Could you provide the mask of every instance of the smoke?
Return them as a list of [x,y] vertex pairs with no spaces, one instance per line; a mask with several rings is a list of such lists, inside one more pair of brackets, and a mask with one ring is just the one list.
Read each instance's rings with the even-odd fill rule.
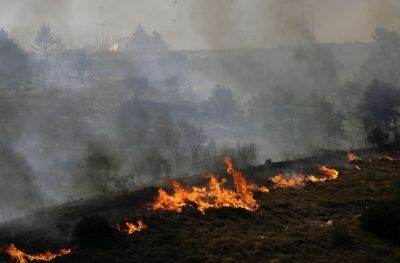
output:
[[322,42],[371,41],[371,33],[378,25],[398,30],[400,5],[397,0],[343,0],[329,1],[307,0],[182,0],[172,1],[155,0],[143,1],[139,0],[131,1],[123,0],[115,2],[96,0],[79,1],[79,0],[62,1],[40,0],[14,1],[0,0],[0,25],[5,27],[22,43],[28,46],[41,24],[50,24],[69,46],[95,45],[96,38],[101,37],[101,21],[100,8],[104,9],[104,36],[106,43],[110,41],[111,35],[115,38],[122,37],[122,32],[131,33],[139,22],[150,30],[159,30],[174,49],[240,48],[257,47],[268,47],[284,44],[292,44],[298,41],[305,26],[310,27],[314,26],[314,31],[318,39]]

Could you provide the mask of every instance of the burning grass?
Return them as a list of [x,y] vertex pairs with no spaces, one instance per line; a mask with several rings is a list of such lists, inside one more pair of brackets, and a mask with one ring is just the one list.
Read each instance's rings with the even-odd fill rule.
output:
[[45,261],[47,262],[52,260],[58,257],[72,253],[70,249],[62,249],[58,252],[56,253],[50,252],[52,251],[47,251],[43,253],[32,254],[28,254],[18,249],[14,244],[11,244],[5,248],[1,249],[0,248],[0,252],[7,253],[15,263],[25,263],[35,261]]
[[[234,168],[230,158],[224,158],[228,173],[231,177],[232,185],[230,189],[227,179],[221,179],[215,175],[209,175],[209,183],[205,186],[184,187],[177,181],[172,182],[172,195],[160,188],[155,201],[149,207],[153,210],[171,210],[163,213],[152,212],[142,215],[147,225],[141,220],[132,223],[125,220],[123,224],[123,230],[117,233],[117,246],[107,246],[107,250],[97,251],[90,247],[79,247],[72,252],[63,249],[53,261],[60,262],[118,261],[143,262],[235,262],[242,261],[251,262],[270,261],[295,262],[359,261],[363,262],[373,259],[380,262],[388,262],[400,255],[400,247],[363,232],[360,226],[359,215],[363,213],[367,204],[388,199],[389,193],[388,189],[399,177],[400,163],[381,158],[371,163],[361,163],[363,171],[353,170],[342,171],[339,178],[339,171],[323,166],[319,167],[316,176],[293,173],[277,175],[271,178],[273,193],[266,194],[270,190],[265,186],[249,183],[242,173]],[[385,248],[385,253],[375,253],[377,245]],[[292,190],[293,186],[297,186],[301,190]],[[31,261],[30,257],[26,257],[24,262]],[[308,185],[311,182],[326,182]]]
[[183,187],[177,180],[172,180],[171,183],[173,194],[168,194],[164,189],[159,189],[158,197],[156,199],[149,207],[150,210],[167,210],[181,212],[183,207],[192,205],[196,207],[200,212],[204,213],[206,209],[215,208],[227,207],[242,208],[251,211],[255,211],[259,206],[253,196],[254,195],[252,190],[261,188],[265,192],[267,188],[255,186],[254,184],[248,184],[248,183],[245,177],[241,172],[234,169],[231,158],[225,157],[224,161],[227,167],[227,173],[231,175],[233,179],[234,189],[230,189],[225,187],[227,180],[224,178],[219,181],[215,175],[209,175],[209,183],[203,187],[198,187],[194,186],[190,187]]

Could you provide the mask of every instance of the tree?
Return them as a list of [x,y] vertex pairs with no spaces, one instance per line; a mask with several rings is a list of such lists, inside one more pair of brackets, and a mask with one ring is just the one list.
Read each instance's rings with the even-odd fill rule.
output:
[[399,137],[399,128],[400,106],[400,91],[392,85],[388,83],[375,80],[369,84],[364,93],[360,104],[357,108],[357,115],[364,127],[370,143],[381,146],[390,142],[390,139],[398,141]]
[[162,38],[161,34],[156,31],[150,36],[146,31],[143,26],[139,25],[132,36],[129,40],[127,44],[128,50],[132,52],[136,55],[159,55],[165,53],[169,50],[168,46]]
[[0,82],[5,88],[12,89],[18,92],[22,89],[26,88],[30,84],[32,75],[29,65],[29,61],[30,59],[28,55],[14,40],[10,38],[8,34],[4,29],[0,29],[0,61],[5,62],[0,64]]
[[303,70],[305,76],[304,80],[308,81],[307,85],[313,90],[317,90],[322,91],[323,88],[325,93],[329,92],[335,89],[339,82],[339,73],[340,65],[329,45],[319,43],[313,35],[306,35],[302,42],[294,49],[294,59],[301,67],[297,70]]
[[324,97],[314,92],[305,100],[298,104],[296,112],[296,140],[303,145],[313,148],[316,147],[321,147],[330,148],[337,142],[336,140],[343,136],[344,131],[343,128],[343,122],[345,117],[341,112],[336,110],[334,104],[330,102]]
[[184,139],[184,130],[183,126],[184,126],[183,122],[175,120],[168,115],[163,115],[156,121],[155,130],[162,144],[166,146],[173,160],[176,172],[177,170],[178,172],[185,159],[187,151],[186,150],[186,142]]
[[162,38],[161,34],[159,32],[155,31],[154,31],[150,38],[152,46],[151,47],[153,51],[154,52],[160,54],[167,52],[169,49],[168,45],[165,42]]
[[76,72],[76,78],[82,83],[84,83],[89,73],[90,66],[91,66],[93,62],[86,48],[78,48],[80,49],[73,50],[71,56],[72,56],[71,63],[71,69]]
[[371,53],[366,61],[363,65],[361,71],[361,79],[365,79],[368,82],[372,81],[376,79],[396,86],[400,84],[400,37],[399,33],[395,31],[391,31],[383,28],[377,28],[372,36],[374,41],[374,46]]
[[217,118],[221,120],[231,120],[235,117],[237,117],[239,112],[237,103],[234,97],[232,90],[228,87],[224,85],[217,85],[212,91],[211,95],[206,102],[205,106],[207,111]]
[[33,49],[36,55],[37,61],[37,65],[36,65],[38,72],[39,82],[46,91],[48,88],[48,84],[51,68],[52,66],[50,60],[53,53],[56,47],[57,43],[57,39],[54,33],[49,25],[42,25],[38,31],[34,42]]
[[334,104],[330,102],[324,97],[315,97],[316,109],[316,120],[320,125],[320,129],[324,144],[328,149],[331,148],[333,140],[343,136],[344,131],[343,126],[343,122],[345,118],[342,112],[335,110]]
[[191,162],[192,166],[193,169],[197,168],[197,165],[200,160],[201,155],[203,154],[206,149],[207,137],[204,133],[204,131],[202,127],[198,127],[194,125],[192,125],[184,121],[180,121],[180,125],[183,129],[184,134],[185,142],[188,148],[190,155]]
[[295,112],[296,110],[294,90],[278,85],[271,88],[270,92],[260,92],[257,96],[253,96],[252,102],[253,110],[252,110],[255,120],[264,120],[264,126],[270,134],[275,136],[275,140],[288,142],[288,140],[293,143],[294,138]]
[[146,136],[150,126],[150,119],[149,115],[142,102],[136,98],[121,104],[121,107],[119,113],[119,122],[122,134],[127,141],[132,145],[137,146],[142,146],[146,141]]

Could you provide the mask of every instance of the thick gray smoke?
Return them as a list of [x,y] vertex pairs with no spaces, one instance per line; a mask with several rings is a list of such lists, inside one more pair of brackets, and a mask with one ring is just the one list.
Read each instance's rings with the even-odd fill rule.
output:
[[136,25],[140,23],[149,29],[161,32],[169,44],[175,49],[237,48],[260,47],[268,47],[291,43],[298,40],[304,27],[304,23],[311,25],[313,20],[315,33],[322,42],[367,41],[371,40],[371,33],[378,25],[393,29],[398,29],[400,4],[397,0],[239,0],[166,0],[133,1],[75,0],[62,1],[42,0],[14,1],[0,0],[0,25],[5,27],[22,43],[28,46],[40,25],[49,23],[64,39],[69,45],[80,46],[95,43],[95,39],[101,35],[101,20],[100,9],[104,9],[104,34],[107,42],[113,34],[114,38],[121,36],[123,31],[131,34]]

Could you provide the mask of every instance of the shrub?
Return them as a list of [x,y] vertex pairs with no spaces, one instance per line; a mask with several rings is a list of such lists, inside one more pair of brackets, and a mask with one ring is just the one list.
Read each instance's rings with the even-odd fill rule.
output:
[[400,178],[396,180],[393,187],[393,192],[395,200],[399,201],[400,203]]
[[332,228],[332,241],[334,245],[343,247],[347,247],[351,245],[352,243],[352,239],[348,228],[347,225],[341,224],[334,224]]
[[360,218],[363,230],[373,233],[381,237],[386,238],[393,241],[400,242],[400,224],[399,226],[400,218],[400,206],[399,202],[387,202],[385,203],[377,204],[372,206],[365,210],[365,211]]
[[106,219],[102,217],[98,216],[92,216],[90,217],[85,217],[79,222],[75,228],[74,235],[76,240],[81,246],[88,247],[108,247],[114,244],[116,240],[116,235],[115,230],[111,227]]

